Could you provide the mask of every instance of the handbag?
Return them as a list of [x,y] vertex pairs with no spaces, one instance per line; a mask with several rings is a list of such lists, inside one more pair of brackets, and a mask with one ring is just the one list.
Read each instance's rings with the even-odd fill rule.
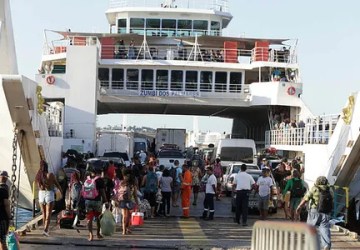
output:
[[57,188],[56,187],[54,191],[55,193],[55,201],[60,201],[63,197],[62,192]]

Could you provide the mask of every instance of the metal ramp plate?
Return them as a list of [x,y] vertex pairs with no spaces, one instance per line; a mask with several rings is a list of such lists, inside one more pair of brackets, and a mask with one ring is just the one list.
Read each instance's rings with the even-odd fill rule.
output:
[[[39,153],[36,139],[34,131],[32,125],[32,118],[29,113],[28,100],[25,94],[22,83],[21,78],[15,78],[3,79],[3,87],[9,110],[13,123],[17,125],[18,131],[23,130],[24,134],[22,138],[22,144],[20,144],[22,157],[30,183],[34,180],[37,172],[39,168],[40,157]],[[19,136],[19,141],[22,136]]]

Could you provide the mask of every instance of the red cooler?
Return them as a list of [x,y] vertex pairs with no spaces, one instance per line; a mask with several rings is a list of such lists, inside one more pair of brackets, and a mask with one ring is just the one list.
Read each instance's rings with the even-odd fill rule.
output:
[[133,212],[131,216],[131,225],[136,226],[140,226],[144,224],[144,213],[138,212]]

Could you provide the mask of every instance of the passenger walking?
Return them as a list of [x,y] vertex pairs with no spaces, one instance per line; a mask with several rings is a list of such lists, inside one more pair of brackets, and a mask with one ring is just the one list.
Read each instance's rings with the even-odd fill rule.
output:
[[303,180],[300,179],[300,172],[296,169],[294,169],[292,173],[293,178],[288,181],[284,190],[283,191],[283,195],[284,197],[289,190],[290,192],[290,216],[291,220],[295,221],[299,221],[299,216],[300,215],[296,214],[296,209],[300,203],[306,191],[306,189]]
[[149,166],[148,172],[147,173],[143,178],[142,185],[144,188],[144,198],[148,200],[150,204],[151,208],[151,218],[153,218],[155,217],[156,199],[156,192],[157,194],[159,184],[157,176],[154,170],[153,166]]
[[0,245],[1,249],[7,249],[6,241],[6,237],[8,233],[11,216],[10,208],[9,193],[9,188],[6,183],[8,178],[9,177],[7,172],[5,171],[0,171]]
[[87,225],[89,233],[89,237],[88,240],[91,241],[93,240],[93,221],[95,217],[97,224],[97,238],[99,239],[103,238],[100,232],[100,216],[102,211],[102,207],[103,203],[107,202],[106,198],[105,189],[105,184],[104,180],[100,177],[102,169],[93,168],[89,168],[89,173],[83,185],[82,196],[85,200],[85,207],[86,211]]
[[[197,163],[197,162],[197,161],[193,161],[191,169],[192,180],[193,198],[193,203],[192,203],[195,207],[197,204],[198,194],[200,190],[200,189],[201,171]],[[195,162],[196,162],[196,164],[194,164]]]
[[248,206],[249,195],[250,191],[255,183],[254,179],[253,178],[250,174],[246,173],[247,166],[243,163],[240,168],[241,171],[234,177],[233,186],[233,190],[236,191],[236,211],[235,222],[239,224],[240,224],[240,217],[242,217],[242,225],[247,227]]
[[172,205],[173,207],[177,207],[179,206],[178,201],[180,193],[181,186],[181,182],[182,168],[183,167],[179,166],[179,162],[180,161],[176,160],[174,161],[174,165],[170,171],[170,175],[173,179],[173,187],[172,192],[173,190],[172,199]]
[[123,178],[118,187],[116,194],[116,200],[118,203],[122,213],[122,233],[123,235],[131,233],[130,227],[131,211],[134,207],[136,203],[138,207],[137,188],[137,183],[136,178],[130,169],[124,169],[122,174]]
[[324,176],[319,176],[316,180],[314,186],[307,192],[297,208],[295,213],[300,214],[301,209],[305,204],[306,202],[310,202],[310,209],[308,212],[307,223],[314,226],[317,226],[319,230],[321,247],[325,250],[329,250],[331,247],[330,219],[330,214],[333,208],[333,197],[331,193],[327,178]]
[[182,189],[181,187],[181,191],[182,204],[183,214],[183,218],[189,218],[190,212],[190,203],[191,191],[192,177],[191,173],[189,169],[189,166],[185,163],[183,166]]
[[213,220],[214,218],[214,211],[215,213],[214,206],[214,197],[217,191],[216,190],[216,185],[217,183],[215,175],[213,173],[213,168],[209,166],[206,170],[208,177],[206,184],[205,190],[204,209],[202,217],[202,219],[209,220]]
[[[169,216],[170,212],[170,202],[172,190],[172,187],[173,179],[170,175],[170,171],[167,169],[166,168],[163,172],[163,174],[160,181],[160,186],[162,194],[162,202],[160,208],[160,214],[165,216]],[[165,210],[166,208],[166,212]]]
[[269,177],[270,175],[270,170],[268,167],[264,167],[262,170],[263,175],[258,178],[257,183],[258,190],[259,196],[258,207],[260,214],[260,219],[262,220],[266,220],[267,218],[268,213],[271,190],[271,189],[274,184],[271,177]]
[[216,158],[214,165],[214,174],[217,180],[217,185],[216,200],[218,201],[220,200],[221,192],[221,184],[223,176],[223,172],[220,158]]
[[61,191],[61,187],[57,181],[54,174],[48,172],[48,165],[43,159],[40,163],[40,168],[37,174],[35,179],[39,189],[39,202],[43,216],[43,224],[44,228],[43,235],[45,236],[49,236],[49,228],[51,216],[55,201],[55,186]]

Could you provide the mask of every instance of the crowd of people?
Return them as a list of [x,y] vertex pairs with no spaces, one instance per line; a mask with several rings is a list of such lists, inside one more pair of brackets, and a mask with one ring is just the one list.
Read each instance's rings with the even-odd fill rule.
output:
[[[43,236],[49,236],[50,212],[54,207],[56,190],[61,191],[66,202],[65,209],[72,209],[84,219],[86,219],[89,233],[88,241],[94,240],[93,223],[96,220],[96,238],[102,238],[100,220],[105,207],[111,210],[117,209],[121,211],[121,220],[122,234],[131,234],[131,215],[135,210],[145,213],[145,218],[166,217],[170,215],[171,207],[182,207],[182,219],[190,218],[191,206],[198,206],[198,192],[205,192],[205,197],[203,202],[204,208],[201,218],[208,220],[214,220],[214,199],[220,200],[221,188],[222,167],[219,158],[206,168],[196,160],[185,160],[181,162],[175,160],[172,168],[166,168],[150,153],[143,163],[139,154],[134,157],[131,166],[120,166],[111,161],[106,162],[100,167],[95,164],[87,164],[86,172],[76,171],[72,172],[66,186],[58,184],[63,182],[64,174],[60,174],[61,180],[58,181],[54,174],[48,172],[48,166],[45,161],[41,161],[39,170],[36,179],[39,189],[39,201],[43,215]],[[73,166],[77,164],[73,162],[64,164]]]
[[[220,159],[215,160],[205,167],[200,167],[197,160],[180,162],[175,160],[173,167],[169,168],[159,165],[157,159],[152,155],[148,155],[144,165],[136,155],[131,166],[116,166],[114,162],[110,161],[101,168],[89,165],[84,176],[77,172],[72,173],[67,189],[70,202],[66,207],[83,214],[86,220],[89,233],[88,241],[94,240],[93,227],[93,222],[96,221],[96,238],[102,238],[100,219],[105,208],[111,210],[120,209],[121,215],[122,235],[132,234],[131,215],[133,211],[144,212],[149,219],[159,216],[166,217],[170,215],[171,208],[181,206],[183,219],[189,218],[191,213],[191,205],[197,206],[199,192],[204,192],[202,220],[213,220],[215,212],[214,199],[220,200],[223,172]],[[272,186],[276,185],[283,198],[281,204],[284,208],[286,219],[298,222],[305,203],[309,203],[310,210],[308,211],[307,222],[320,227],[321,243],[327,249],[331,247],[329,224],[331,208],[331,204],[324,204],[324,193],[329,192],[329,185],[327,179],[321,175],[316,181],[314,186],[309,190],[301,177],[304,172],[304,168],[300,158],[296,158],[290,164],[284,157],[279,165],[273,168],[265,157],[260,165],[263,174],[256,182],[251,175],[246,172],[247,168],[246,164],[241,165],[241,170],[233,179],[233,190],[236,194],[236,211],[234,221],[247,227],[247,217],[249,192],[254,188],[259,194],[258,206],[261,219],[266,221]],[[39,170],[36,176],[36,180],[39,190],[39,201],[43,215],[43,236],[49,236],[50,217],[55,201],[55,190],[64,191],[54,174],[49,172],[48,166],[45,161],[41,161]],[[1,244],[4,244],[10,221],[9,194],[5,184],[8,177],[6,171],[1,171],[0,178],[0,197],[1,201],[0,212],[0,222]]]

